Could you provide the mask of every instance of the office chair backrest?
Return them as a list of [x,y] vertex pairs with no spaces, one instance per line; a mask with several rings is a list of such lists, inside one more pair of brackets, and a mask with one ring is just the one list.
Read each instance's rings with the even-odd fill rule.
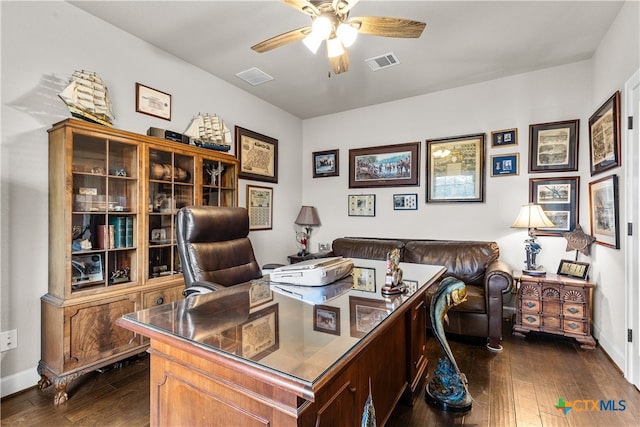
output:
[[256,260],[252,246],[248,237],[249,229],[249,218],[246,209],[238,207],[190,206],[179,210],[176,219],[176,229],[178,250],[187,289],[196,281],[211,282],[218,285],[230,286],[261,277],[261,270]]

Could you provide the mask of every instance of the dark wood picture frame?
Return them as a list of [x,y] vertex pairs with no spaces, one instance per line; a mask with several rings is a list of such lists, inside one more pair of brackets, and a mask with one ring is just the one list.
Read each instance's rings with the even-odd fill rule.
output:
[[589,198],[591,231],[591,235],[596,238],[596,243],[607,247],[620,249],[619,208],[618,179],[617,175],[611,175],[589,183]]
[[235,131],[236,155],[239,161],[239,167],[238,178],[245,179],[277,183],[278,181],[278,140],[256,132],[235,125]]
[[328,150],[315,152],[312,153],[313,166],[313,178],[329,177],[334,176],[339,176],[339,149],[332,150]]
[[[240,355],[246,358],[256,361],[273,352],[279,348],[279,305],[276,303],[254,312],[250,314],[248,320],[238,327],[240,336]],[[252,334],[249,329],[258,326],[262,332],[259,334]],[[270,333],[265,337],[264,330]],[[256,342],[256,339],[262,339],[262,342]]]
[[518,140],[517,127],[512,129],[507,129],[496,131],[491,131],[491,148],[497,148],[509,146],[513,146],[518,145]]
[[340,307],[335,307],[323,305],[314,305],[313,310],[313,330],[323,332],[340,336]]
[[273,227],[273,188],[247,184],[246,189],[246,207],[249,217],[249,230],[271,230]]
[[544,172],[553,172],[578,171],[579,123],[579,119],[537,124],[529,125],[529,173]]
[[479,133],[431,140],[427,140],[426,158],[427,174],[426,203],[472,202],[484,202],[485,187],[484,183],[485,167],[485,133]]
[[359,338],[363,337],[385,319],[389,315],[390,311],[387,307],[385,301],[376,299],[353,296],[349,296],[350,326],[350,337]]
[[590,264],[585,262],[581,262],[570,260],[561,260],[556,274],[570,277],[574,277],[586,280],[588,276],[588,272]]
[[622,165],[621,156],[620,101],[620,92],[616,91],[605,103],[601,105],[589,119],[590,172],[592,176]]
[[420,173],[419,169],[420,163],[420,142],[409,143],[354,149],[349,149],[349,188],[363,188],[409,186],[418,186]]
[[536,235],[557,236],[562,236],[564,233],[572,231],[579,222],[579,183],[580,179],[577,175],[571,177],[537,178],[530,178],[530,202],[540,205],[542,209],[549,218],[557,226],[553,228],[537,228]]
[[136,83],[136,112],[137,112],[170,121],[171,119],[172,96],[167,93],[151,88],[140,83]]

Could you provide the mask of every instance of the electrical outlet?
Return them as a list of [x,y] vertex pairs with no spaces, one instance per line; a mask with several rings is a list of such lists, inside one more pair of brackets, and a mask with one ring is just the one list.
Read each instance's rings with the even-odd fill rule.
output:
[[331,244],[329,243],[319,243],[318,246],[319,248],[319,252],[330,252],[331,250]]
[[0,352],[2,352],[17,348],[17,330],[14,329],[9,331],[1,332],[0,335]]

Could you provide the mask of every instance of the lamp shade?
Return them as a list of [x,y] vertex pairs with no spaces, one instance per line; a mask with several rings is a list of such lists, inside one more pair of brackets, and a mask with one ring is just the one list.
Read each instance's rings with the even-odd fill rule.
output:
[[540,205],[532,204],[522,205],[521,209],[518,216],[511,227],[514,228],[538,228],[543,227],[547,228],[551,227],[555,227],[555,225],[545,214]]
[[296,219],[295,224],[306,226],[316,226],[320,225],[319,217],[315,207],[313,206],[302,206]]

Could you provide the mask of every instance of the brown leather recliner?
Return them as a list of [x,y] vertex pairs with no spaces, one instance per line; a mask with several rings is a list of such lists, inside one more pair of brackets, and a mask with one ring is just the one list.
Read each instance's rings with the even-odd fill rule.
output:
[[262,271],[256,260],[251,242],[248,237],[249,231],[249,218],[246,208],[234,207],[190,206],[179,209],[176,218],[176,229],[177,247],[185,281],[185,296],[197,292],[205,292],[242,283],[262,277]]

